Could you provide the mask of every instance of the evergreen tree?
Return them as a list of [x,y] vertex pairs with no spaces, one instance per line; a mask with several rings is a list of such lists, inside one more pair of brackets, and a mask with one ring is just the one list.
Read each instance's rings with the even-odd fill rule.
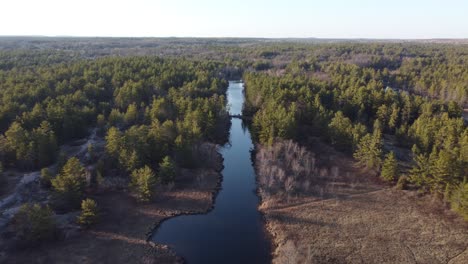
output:
[[444,149],[439,151],[436,161],[435,159],[433,163],[431,170],[435,180],[434,184],[438,185],[440,189],[441,189],[448,185],[452,185],[460,181],[459,169],[458,162],[454,155],[448,151]]
[[83,226],[85,227],[89,227],[92,225],[96,224],[98,220],[98,208],[97,204],[94,200],[87,198],[81,202],[81,213],[79,217],[78,218],[78,223]]
[[167,183],[174,182],[175,180],[176,172],[175,165],[171,158],[169,156],[165,156],[159,166],[159,175],[163,183]]
[[69,159],[58,176],[51,180],[52,185],[54,189],[56,196],[56,202],[59,207],[64,206],[68,206],[75,207],[79,206],[82,197],[86,186],[86,182],[85,169],[77,158],[74,157]]
[[468,184],[465,179],[465,181],[455,186],[455,187],[449,199],[451,204],[451,206],[455,211],[459,213],[468,221]]
[[38,204],[24,204],[15,215],[12,221],[14,229],[18,238],[24,243],[28,245],[34,245],[41,242],[53,239],[56,237],[56,224],[52,217],[53,213],[51,209],[47,206],[45,207]]
[[392,103],[390,118],[389,116],[388,126],[391,131],[393,131],[397,126],[399,121],[399,117],[400,109],[395,102],[393,105]]
[[108,121],[110,126],[118,126],[122,124],[124,120],[124,116],[123,115],[119,110],[114,108],[115,109],[112,109],[108,117]]
[[129,105],[125,114],[124,117],[125,124],[128,126],[132,125],[136,123],[138,119],[138,111],[137,107],[135,103],[133,103]]
[[277,137],[282,138],[294,138],[296,130],[296,106],[293,104],[287,108],[280,105],[277,105],[272,101],[263,109],[255,114],[253,121],[253,125],[254,131],[261,143],[272,144],[274,139]]
[[106,138],[106,150],[109,155],[116,158],[119,155],[122,142],[122,133],[116,127],[112,127],[108,130],[105,140]]
[[354,137],[353,134],[353,126],[351,120],[343,115],[342,111],[338,111],[330,122],[328,126],[330,133],[329,133],[332,145],[341,150],[345,150],[349,149],[353,144]]
[[36,148],[35,153],[37,166],[42,167],[51,164],[55,160],[58,147],[56,138],[54,133],[49,122],[43,121],[38,128],[33,130],[32,138],[35,143]]
[[356,150],[353,155],[358,161],[362,165],[368,167],[366,168],[374,169],[378,170],[380,168],[382,151],[381,146],[382,145],[380,132],[374,131],[373,135],[368,134],[363,137],[358,145]]
[[378,109],[376,114],[378,119],[382,125],[383,126],[385,127],[389,121],[390,117],[389,116],[389,110],[387,106],[385,105],[381,105]]
[[416,164],[415,165],[409,172],[410,176],[409,181],[415,184],[420,187],[426,188],[431,185],[431,165],[428,157],[427,157],[423,154],[419,154],[415,151],[413,149],[413,158]]
[[145,202],[150,201],[154,194],[154,189],[157,183],[157,179],[153,171],[148,166],[144,166],[144,167],[133,171],[131,175],[131,184],[137,196],[138,200]]
[[33,147],[33,141],[31,141],[29,132],[22,127],[20,123],[14,121],[9,128],[5,133],[7,141],[7,150],[13,153],[17,161],[19,161],[22,167],[31,168],[33,165],[34,158]]
[[393,152],[388,153],[386,156],[382,166],[381,176],[384,180],[389,181],[394,181],[397,177],[398,179],[398,165],[397,161]]

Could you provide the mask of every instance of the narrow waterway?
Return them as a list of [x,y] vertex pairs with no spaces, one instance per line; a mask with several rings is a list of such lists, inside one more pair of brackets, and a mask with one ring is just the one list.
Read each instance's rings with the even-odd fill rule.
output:
[[[250,133],[243,125],[241,119],[233,118],[230,130],[230,140],[220,151],[224,158],[224,163],[222,187],[216,198],[214,209],[207,214],[199,215],[183,215],[165,221],[153,234],[152,240],[156,242],[169,245],[190,264],[205,263],[254,263],[261,264],[270,262],[269,242],[265,234],[262,217],[257,209],[259,200],[255,192],[256,186],[254,170],[252,164],[250,151],[253,147]],[[242,106],[244,101],[243,88],[243,83],[230,81],[227,93],[227,100],[230,107],[230,115],[236,115],[241,114]]]

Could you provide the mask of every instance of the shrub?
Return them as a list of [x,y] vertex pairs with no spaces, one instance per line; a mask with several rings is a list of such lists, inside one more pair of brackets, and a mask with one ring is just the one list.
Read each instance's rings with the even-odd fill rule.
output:
[[13,226],[19,240],[23,243],[27,245],[33,245],[44,241],[53,240],[56,236],[56,224],[53,218],[53,213],[51,209],[47,206],[42,206],[38,204],[24,204],[19,210],[16,214],[13,219]]
[[396,188],[400,190],[403,190],[407,188],[408,178],[407,176],[403,176],[399,177],[399,178],[397,182]]
[[81,213],[79,217],[78,218],[78,223],[83,226],[85,227],[89,227],[92,225],[97,223],[98,219],[98,210],[97,203],[93,200],[88,198],[88,199],[83,200],[81,204]]
[[256,159],[257,161],[256,166],[259,183],[264,194],[276,193],[280,192],[289,195],[295,192],[308,192],[312,181],[316,176],[315,172],[317,169],[316,165],[315,154],[302,147],[291,140],[279,141],[270,146],[257,148]]
[[156,176],[151,169],[147,166],[133,171],[131,175],[131,184],[137,196],[138,200],[143,201],[149,201],[154,195],[154,188],[157,182]]

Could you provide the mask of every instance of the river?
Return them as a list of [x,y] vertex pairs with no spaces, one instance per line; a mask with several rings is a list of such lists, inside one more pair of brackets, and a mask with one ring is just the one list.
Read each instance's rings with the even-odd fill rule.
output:
[[[252,263],[261,264],[270,262],[270,245],[265,233],[263,220],[257,209],[259,199],[255,192],[256,188],[255,174],[251,159],[251,151],[253,145],[249,131],[243,125],[241,119],[233,118],[230,132],[229,143],[222,147],[220,152],[224,158],[224,168],[222,172],[223,179],[221,189],[216,197],[214,209],[206,214],[178,216],[163,222],[151,237],[154,242],[171,246],[177,254],[183,257],[189,264],[206,263]],[[244,101],[243,88],[243,82],[230,82],[227,93],[227,100],[230,107],[230,115],[240,115]]]

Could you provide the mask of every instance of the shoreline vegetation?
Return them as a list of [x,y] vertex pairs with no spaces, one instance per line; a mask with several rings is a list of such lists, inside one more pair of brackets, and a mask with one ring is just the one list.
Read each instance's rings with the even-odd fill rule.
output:
[[99,262],[110,263],[184,263],[183,259],[175,254],[169,246],[156,244],[150,240],[152,232],[158,228],[163,221],[180,215],[193,214],[203,214],[209,212],[214,206],[215,198],[220,189],[222,178],[221,173],[223,166],[222,156],[217,151],[220,146],[205,142],[204,146],[209,149],[211,160],[209,167],[191,170],[183,169],[176,179],[176,184],[174,188],[161,187],[157,189],[158,194],[152,202],[139,204],[129,191],[106,190],[89,195],[99,204],[100,212],[100,223],[89,229],[74,229],[74,227],[65,227],[66,233],[62,239],[42,245],[36,248],[28,248],[19,250],[14,250],[5,255],[3,254],[1,260],[6,263],[91,263]]
[[[11,175],[8,180],[9,189],[1,194],[1,214],[0,261],[19,263],[82,262],[131,262],[135,263],[182,262],[169,248],[149,243],[148,230],[166,218],[182,214],[203,213],[211,209],[221,180],[222,159],[217,151],[217,144],[226,143],[230,122],[226,109],[225,93],[228,82],[218,76],[221,69],[219,63],[148,57],[109,58],[58,65],[21,68],[24,79],[17,78],[14,70],[0,72],[9,75],[5,78],[29,87],[28,78],[33,82],[31,88],[14,99],[24,104],[16,118],[1,116],[0,126],[7,128],[0,136],[0,160],[5,174]],[[16,92],[19,86],[7,84],[2,91]],[[21,171],[33,171],[24,176]],[[10,107],[2,104],[2,111]],[[3,84],[10,83],[2,79]]]
[[[272,236],[273,254],[273,263],[430,263],[465,263],[468,259],[468,224],[439,200],[418,194],[413,191],[398,190],[381,181],[376,180],[372,172],[360,170],[356,162],[314,139],[310,147],[314,152],[304,148],[291,141],[276,142],[271,146],[256,146],[255,165],[257,174],[258,190],[261,200],[259,208],[265,219],[267,229]],[[302,157],[301,164],[295,164],[294,155]]]

